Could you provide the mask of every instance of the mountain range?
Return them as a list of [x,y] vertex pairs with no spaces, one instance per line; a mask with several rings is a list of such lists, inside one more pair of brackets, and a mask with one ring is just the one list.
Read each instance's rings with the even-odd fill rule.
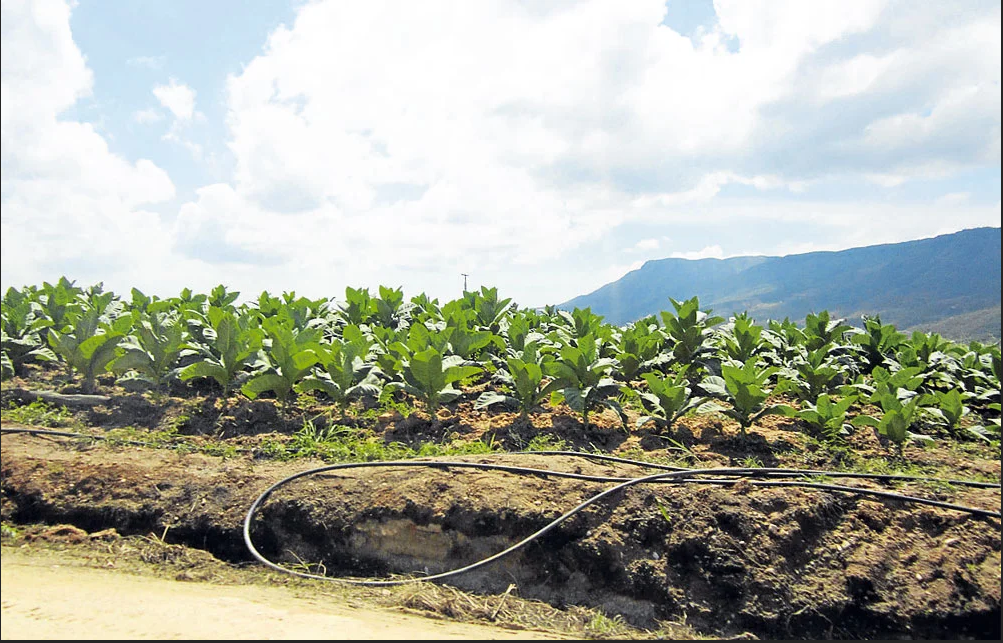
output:
[[673,311],[670,298],[680,301],[698,296],[701,308],[726,318],[745,311],[761,324],[770,319],[803,322],[807,314],[825,310],[859,327],[863,316],[879,315],[883,323],[893,323],[899,330],[933,332],[956,341],[999,341],[1001,324],[1001,227],[982,227],[914,241],[782,256],[743,256],[724,259],[689,259],[670,258],[647,261],[643,266],[594,291],[558,305],[560,309],[586,308],[619,326],[663,310]]

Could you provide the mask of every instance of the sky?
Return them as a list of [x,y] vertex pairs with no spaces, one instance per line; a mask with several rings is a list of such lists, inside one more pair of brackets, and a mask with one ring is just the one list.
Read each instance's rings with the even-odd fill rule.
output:
[[448,301],[484,285],[524,307],[558,304],[607,284],[651,259],[783,255],[911,240],[1000,223],[1001,3],[976,0],[529,0],[436,2],[223,0],[2,0],[2,184],[0,188],[0,285],[4,289],[67,279],[127,295],[132,288],[165,297],[222,284],[252,300],[262,291],[341,299],[346,288],[387,286]]

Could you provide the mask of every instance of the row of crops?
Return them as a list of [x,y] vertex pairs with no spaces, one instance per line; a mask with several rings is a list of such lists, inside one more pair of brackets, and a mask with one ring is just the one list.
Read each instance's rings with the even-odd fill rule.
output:
[[742,313],[726,319],[701,309],[697,298],[667,301],[673,308],[618,328],[587,309],[523,309],[486,286],[443,304],[422,294],[407,299],[400,288],[346,288],[344,299],[309,299],[288,291],[277,297],[264,291],[256,300],[238,303],[239,294],[221,285],[202,295],[186,290],[165,300],[133,289],[128,300],[98,285],[83,288],[62,277],[57,283],[8,289],[2,299],[2,368],[4,381],[25,373],[31,363],[58,365],[87,393],[96,390],[98,378],[113,373],[118,384],[131,390],[189,390],[196,381],[225,399],[237,392],[251,399],[269,397],[286,406],[299,395],[311,394],[347,414],[358,399],[392,393],[412,399],[430,414],[475,390],[477,409],[515,409],[526,417],[549,405],[568,405],[587,426],[591,414],[612,408],[627,428],[648,426],[670,435],[674,423],[687,413],[719,412],[736,421],[742,435],[764,414],[778,414],[796,418],[798,426],[820,440],[839,442],[858,427],[871,426],[900,451],[908,441],[977,440],[1000,443],[1000,346],[977,343],[961,344],[922,331],[907,335],[867,315],[858,328],[823,311],[797,322],[769,320],[762,324]]

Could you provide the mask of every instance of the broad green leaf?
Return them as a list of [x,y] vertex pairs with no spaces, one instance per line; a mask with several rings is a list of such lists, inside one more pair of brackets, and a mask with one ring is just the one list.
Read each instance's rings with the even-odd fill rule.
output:
[[255,399],[263,393],[269,391],[273,392],[279,397],[283,397],[288,392],[289,388],[287,380],[278,374],[272,373],[265,373],[253,377],[241,388],[241,392],[250,399]]

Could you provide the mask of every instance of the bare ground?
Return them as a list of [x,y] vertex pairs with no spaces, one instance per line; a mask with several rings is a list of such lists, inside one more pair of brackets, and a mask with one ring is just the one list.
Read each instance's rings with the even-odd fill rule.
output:
[[[49,543],[2,547],[2,616],[0,634],[4,640],[154,640],[177,639],[200,640],[448,640],[559,639],[559,634],[533,629],[522,629],[428,617],[428,613],[381,604],[374,598],[327,591],[331,588],[286,586],[250,579],[235,584],[232,571],[224,569],[214,578],[199,581],[191,571],[179,570],[174,577],[164,576],[164,563],[143,569],[140,562],[126,560],[128,554],[108,552],[108,535],[99,538],[106,548],[66,542],[81,534],[68,527],[55,527],[43,535]],[[131,542],[135,550],[151,553],[158,548],[151,543]],[[214,562],[203,559],[197,565],[203,578]]]

